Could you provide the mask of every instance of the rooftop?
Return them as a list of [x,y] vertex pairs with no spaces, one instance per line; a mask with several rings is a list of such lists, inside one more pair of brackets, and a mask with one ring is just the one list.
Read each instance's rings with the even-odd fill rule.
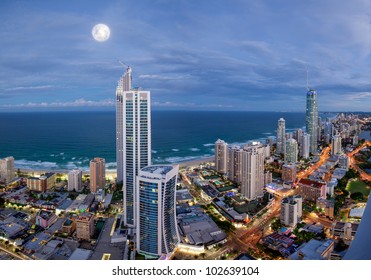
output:
[[152,166],[148,166],[141,169],[143,171],[155,174],[159,174],[164,175],[173,169],[173,166],[171,165],[150,165]]

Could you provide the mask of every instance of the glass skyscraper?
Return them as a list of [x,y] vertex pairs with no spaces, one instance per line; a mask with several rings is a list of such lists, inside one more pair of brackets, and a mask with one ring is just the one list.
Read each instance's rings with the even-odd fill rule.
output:
[[176,186],[178,171],[178,166],[164,165],[153,165],[141,169],[137,178],[138,189],[136,202],[138,203],[137,212],[136,233],[137,247],[138,253],[145,255],[150,258],[157,258],[162,255],[171,253],[179,242],[180,239],[177,226],[176,215]]
[[310,136],[310,143],[309,147],[310,149],[310,153],[314,154],[317,152],[318,140],[318,108],[317,93],[315,90],[311,89],[307,92],[306,101],[306,131]]
[[285,153],[286,135],[285,124],[285,120],[282,118],[281,117],[278,121],[277,134],[277,140],[276,153],[279,154],[283,154]]
[[135,222],[136,190],[136,177],[140,169],[151,164],[151,127],[150,92],[135,88],[127,89],[131,87],[131,68],[129,67],[124,75],[119,82],[116,93],[117,114],[116,119],[117,129],[116,133],[117,141],[117,182],[122,176],[123,189],[124,224],[130,226],[135,227]]

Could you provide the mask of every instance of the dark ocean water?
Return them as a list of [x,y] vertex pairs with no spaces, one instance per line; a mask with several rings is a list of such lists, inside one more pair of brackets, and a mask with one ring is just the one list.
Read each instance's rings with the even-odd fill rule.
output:
[[[106,159],[108,169],[115,169],[115,112],[29,112],[27,113],[0,113],[0,158],[7,156],[14,156],[17,168],[50,169],[71,169],[77,167],[87,169],[91,158],[96,157],[102,157]],[[270,136],[275,136],[278,119],[282,117],[286,120],[286,128],[288,132],[301,128],[305,125],[305,113],[253,112],[221,112],[187,111],[152,111],[152,163],[172,163],[207,156],[213,155],[213,143],[219,138],[231,144],[245,143],[251,140],[262,140]]]

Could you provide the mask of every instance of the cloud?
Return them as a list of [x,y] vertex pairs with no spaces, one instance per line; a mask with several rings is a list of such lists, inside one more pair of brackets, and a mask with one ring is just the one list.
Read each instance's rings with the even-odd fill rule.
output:
[[71,102],[44,102],[36,103],[32,102],[17,104],[8,104],[0,105],[0,108],[53,108],[76,107],[112,107],[115,105],[115,101],[112,99],[108,99],[99,101],[95,101],[87,100],[81,98]]
[[45,90],[54,88],[57,86],[51,85],[41,85],[37,86],[21,86],[9,88],[4,89],[5,92],[12,91],[18,91],[41,90]]

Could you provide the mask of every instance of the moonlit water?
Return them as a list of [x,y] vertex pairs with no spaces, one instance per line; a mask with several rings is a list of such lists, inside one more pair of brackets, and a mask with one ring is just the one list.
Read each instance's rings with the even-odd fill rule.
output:
[[[115,112],[60,112],[0,113],[0,157],[14,156],[16,161],[16,168],[31,169],[70,169],[77,168],[88,169],[90,159],[94,157],[102,157],[106,159],[106,168],[114,170],[116,166],[115,159]],[[214,112],[192,111],[152,111],[152,163],[174,163],[213,155],[214,149],[214,142],[219,138],[224,140],[230,144],[246,143],[250,140],[263,140],[270,136],[275,136],[278,119],[282,117],[286,120],[287,133],[305,125],[305,113],[253,112]]]

